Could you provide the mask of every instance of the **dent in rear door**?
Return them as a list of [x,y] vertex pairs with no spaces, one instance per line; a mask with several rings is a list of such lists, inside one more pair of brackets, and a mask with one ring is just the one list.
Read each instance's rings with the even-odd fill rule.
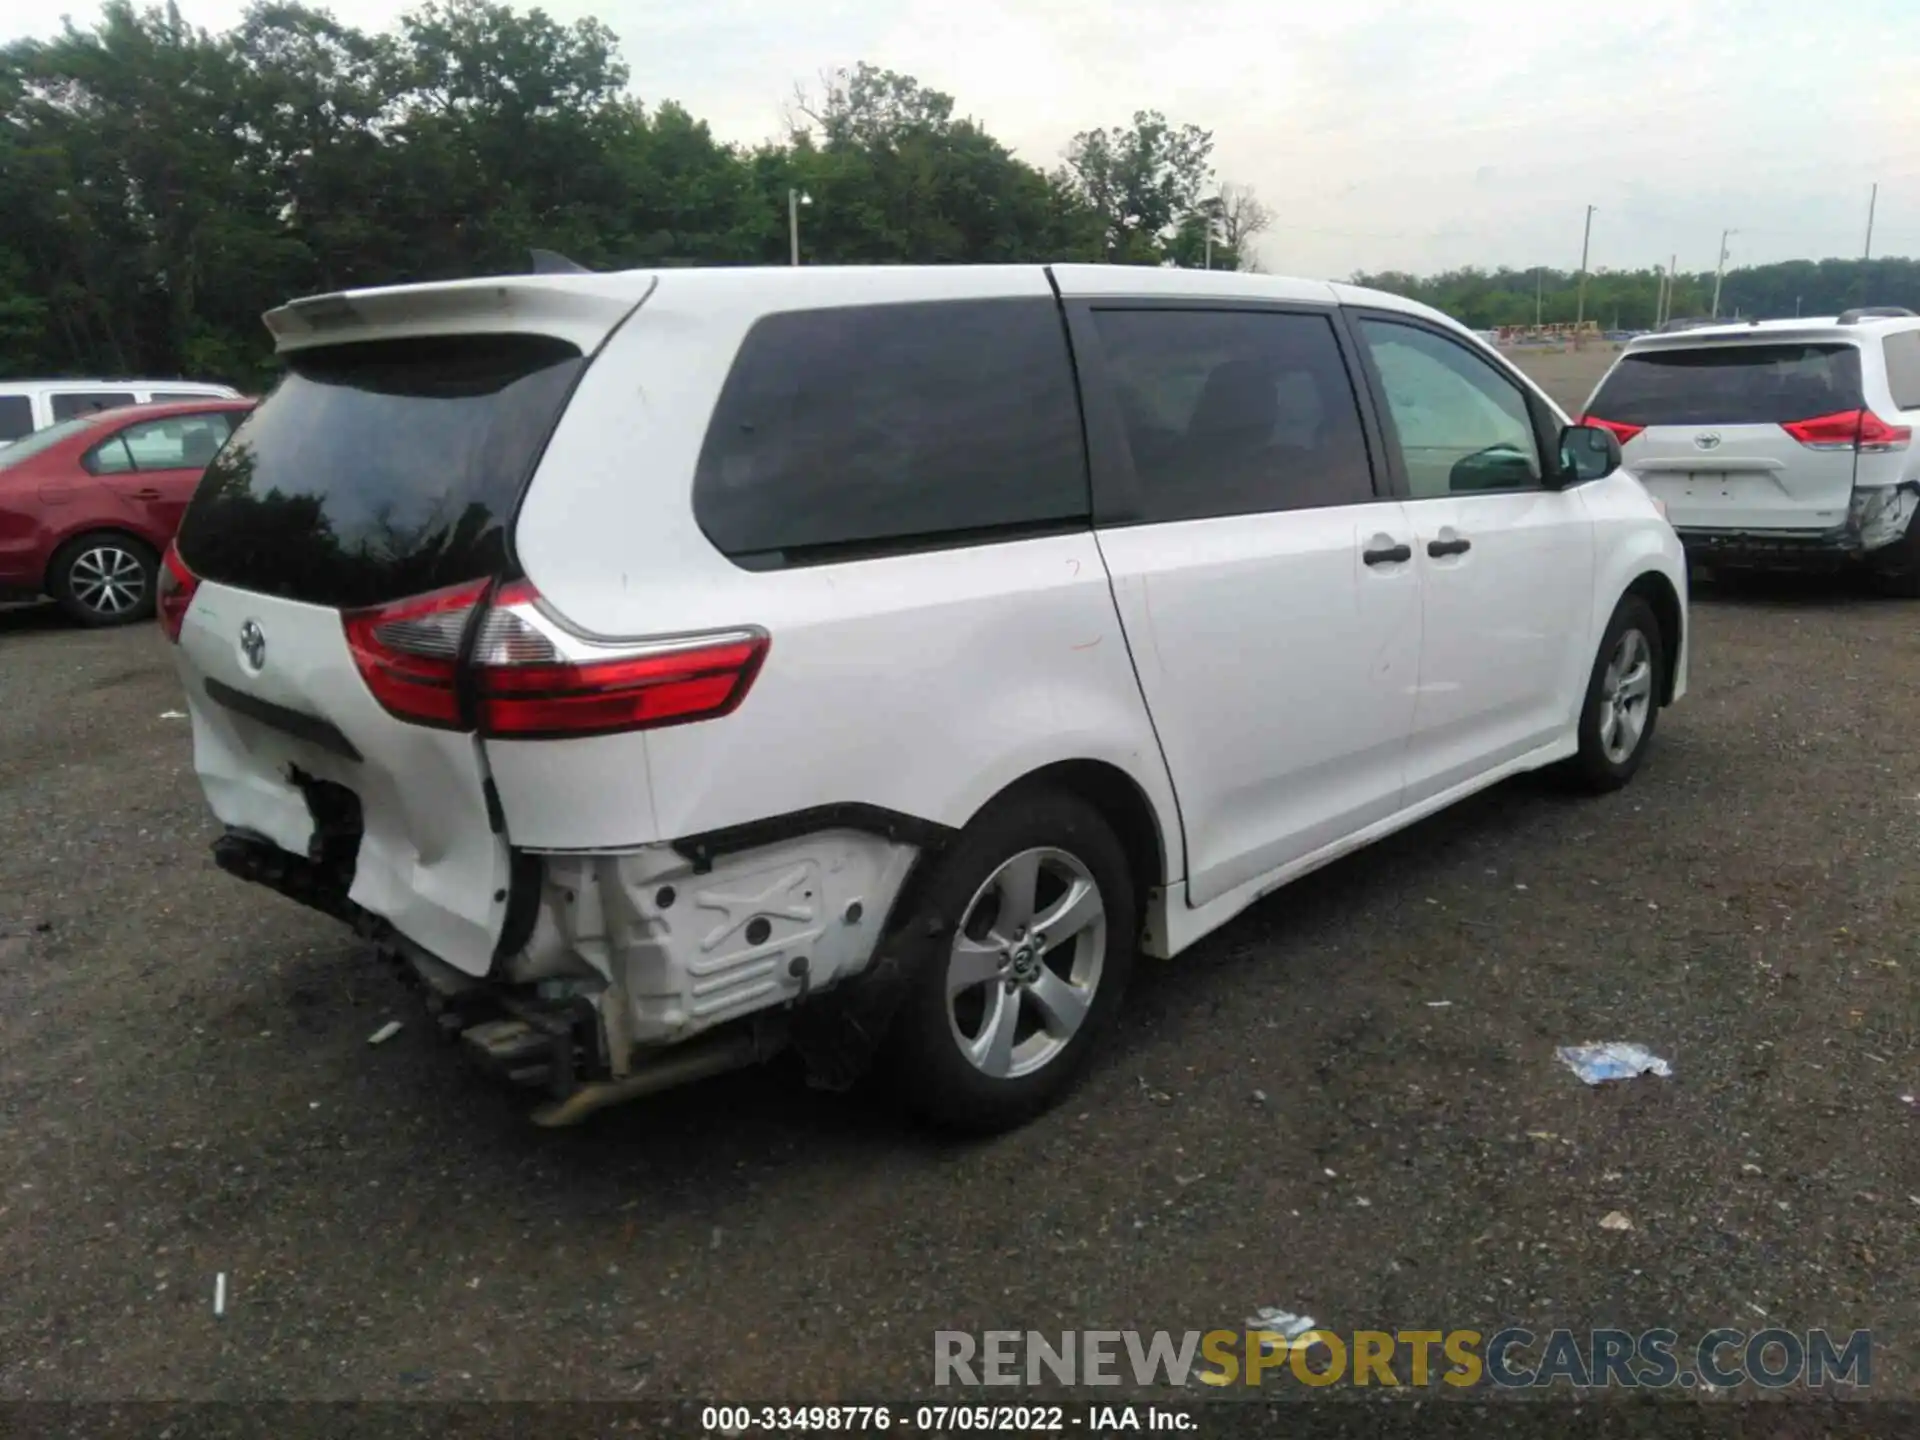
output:
[[[471,975],[486,973],[504,924],[510,860],[506,836],[490,822],[484,758],[473,734],[400,723],[380,708],[359,677],[335,610],[206,583],[201,587],[182,627],[179,658],[193,720],[196,768],[211,807],[222,823],[261,834],[290,854],[307,857],[314,819],[291,770],[348,788],[360,801],[363,829],[349,898],[437,956]],[[251,620],[264,640],[264,661],[256,667],[241,644],[241,631]],[[328,727],[347,742],[351,756],[324,738]]]

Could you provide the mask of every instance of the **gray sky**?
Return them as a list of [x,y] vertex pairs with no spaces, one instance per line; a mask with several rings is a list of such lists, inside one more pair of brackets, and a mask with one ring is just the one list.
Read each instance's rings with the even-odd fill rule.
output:
[[[726,139],[751,142],[775,134],[794,83],[860,59],[918,76],[1034,163],[1051,169],[1071,134],[1151,107],[1214,131],[1219,178],[1251,184],[1279,217],[1261,252],[1267,270],[1338,279],[1358,269],[1429,271],[1461,264],[1577,266],[1585,205],[1595,204],[1591,263],[1598,269],[1663,264],[1677,251],[1682,269],[1711,270],[1720,229],[1734,226],[1731,264],[1861,254],[1870,184],[1880,182],[1875,254],[1920,254],[1920,2],[1908,0],[1468,0],[1294,0],[807,0],[551,0],[544,8],[564,21],[594,12],[617,32],[641,99],[678,99]],[[385,28],[404,7],[384,0],[335,0],[334,14],[365,29]],[[179,0],[190,22],[219,29],[236,20],[244,0]],[[0,32],[53,33],[57,20],[28,20],[24,0],[0,0]]]

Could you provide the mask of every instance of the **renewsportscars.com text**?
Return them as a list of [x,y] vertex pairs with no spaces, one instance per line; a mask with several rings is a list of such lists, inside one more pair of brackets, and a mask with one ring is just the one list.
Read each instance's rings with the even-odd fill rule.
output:
[[1855,1331],[1838,1340],[1826,1331],[1712,1329],[1687,1342],[1673,1329],[1532,1332],[1512,1326],[1489,1334],[1476,1330],[1312,1331],[1290,1339],[1264,1331],[1088,1331],[1047,1334],[1031,1331],[935,1332],[934,1383],[938,1386],[1259,1385],[1542,1388],[1556,1386],[1640,1389],[1870,1387],[1873,1340],[1870,1331]]

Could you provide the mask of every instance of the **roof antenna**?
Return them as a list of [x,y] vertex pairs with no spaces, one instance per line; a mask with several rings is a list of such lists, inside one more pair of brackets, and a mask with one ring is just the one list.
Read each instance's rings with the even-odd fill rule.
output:
[[531,250],[532,274],[592,273],[587,268],[556,252],[536,248]]

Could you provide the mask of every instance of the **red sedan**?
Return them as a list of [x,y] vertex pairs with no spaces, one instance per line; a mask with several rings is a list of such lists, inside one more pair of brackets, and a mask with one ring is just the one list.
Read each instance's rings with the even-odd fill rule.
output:
[[255,401],[211,399],[127,407],[77,417],[36,432],[0,449],[0,598],[51,595],[78,622],[91,626],[119,625],[154,614],[156,568],[207,465]]

